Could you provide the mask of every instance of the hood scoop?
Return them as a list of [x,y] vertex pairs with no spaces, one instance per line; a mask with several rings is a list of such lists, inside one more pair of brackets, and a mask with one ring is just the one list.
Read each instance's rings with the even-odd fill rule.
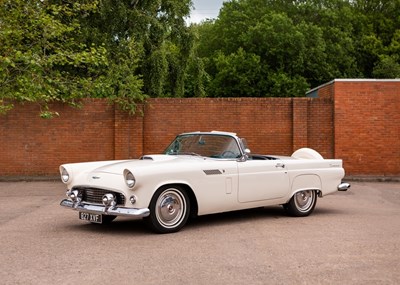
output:
[[176,156],[168,155],[145,155],[141,157],[140,160],[153,161],[168,161],[173,160],[177,158]]
[[150,156],[143,156],[139,159],[142,160],[155,160]]

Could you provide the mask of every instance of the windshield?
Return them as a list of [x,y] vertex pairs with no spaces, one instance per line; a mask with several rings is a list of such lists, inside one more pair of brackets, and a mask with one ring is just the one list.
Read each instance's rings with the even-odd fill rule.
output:
[[177,137],[165,151],[165,154],[172,155],[196,155],[214,158],[237,158],[241,157],[241,152],[238,145],[236,140],[232,136],[209,134],[185,134]]

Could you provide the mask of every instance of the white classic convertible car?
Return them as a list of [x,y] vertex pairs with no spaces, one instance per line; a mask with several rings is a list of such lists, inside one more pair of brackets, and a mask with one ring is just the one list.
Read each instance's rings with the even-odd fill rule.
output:
[[317,198],[339,191],[346,191],[351,185],[343,182],[344,172],[341,159],[325,159],[316,151],[306,148],[295,151],[291,157],[251,154],[244,139],[240,138],[233,133],[212,131],[179,134],[162,155],[144,155],[140,159],[66,164],[60,166],[61,179],[67,186],[67,199],[61,200],[61,205],[79,212],[79,218],[93,223],[103,223],[110,222],[118,216],[126,216],[134,218],[143,218],[157,233],[169,233],[178,231],[184,226],[190,216],[201,215],[274,205],[282,205],[291,216],[306,216],[313,212]]

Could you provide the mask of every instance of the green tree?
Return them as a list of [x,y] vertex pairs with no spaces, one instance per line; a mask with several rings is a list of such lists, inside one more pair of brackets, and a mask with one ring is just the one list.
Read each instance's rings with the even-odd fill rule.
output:
[[[255,55],[259,60],[259,75],[257,79],[262,96],[302,96],[307,89],[322,84],[335,78],[352,78],[377,76],[386,78],[396,76],[399,63],[398,34],[400,24],[398,14],[400,7],[400,0],[360,0],[356,1],[342,0],[234,0],[225,2],[216,20],[204,22],[198,27],[199,35],[199,43],[196,49],[205,64],[205,69],[211,79],[206,87],[207,93],[217,92],[216,86],[229,78],[222,73],[221,59],[224,64],[223,72],[235,68],[235,61],[226,59],[238,56],[239,48],[247,55]],[[237,86],[229,88],[235,90],[251,90],[244,84],[245,80],[235,80]],[[242,75],[246,78],[250,72],[243,70],[247,64],[242,64]]]
[[168,95],[181,97],[185,95],[184,86],[189,59],[192,53],[193,39],[192,30],[185,24],[184,19],[190,12],[191,0],[158,0],[152,1],[130,0],[84,0],[80,1],[68,0],[5,0],[0,5],[0,92],[0,110],[5,111],[11,108],[14,101],[22,101],[37,102],[42,108],[41,116],[50,117],[55,114],[49,109],[49,103],[57,101],[77,105],[83,97],[95,97],[108,98],[130,112],[136,112],[136,102],[144,101],[148,95],[155,97]]
[[133,37],[140,51],[137,55],[139,59],[136,74],[141,76],[143,83],[143,92],[152,97],[174,96],[179,97],[184,96],[184,77],[194,40],[191,30],[185,23],[185,18],[190,12],[191,0],[155,0],[151,1],[133,0],[102,0],[99,6],[99,15],[92,15],[86,19],[85,23],[87,38],[98,43],[104,42],[117,59],[124,51],[124,43]]
[[364,26],[369,27],[363,33],[359,44],[360,56],[359,60],[362,64],[363,72],[366,77],[391,78],[397,78],[400,76],[398,71],[400,63],[400,51],[399,47],[400,33],[400,18],[397,13],[400,9],[400,0],[387,0],[383,1],[373,0],[358,0],[353,2],[355,10],[364,17]]
[[262,73],[263,71],[260,64],[260,58],[254,54],[247,54],[241,47],[238,51],[229,55],[225,55],[221,53],[216,57],[215,62],[217,72],[213,81],[210,87],[210,95],[217,97],[263,97],[261,85],[263,84],[262,77]]
[[379,61],[375,64],[373,72],[373,76],[376,78],[400,78],[400,68],[399,57],[397,56],[390,56],[382,55],[379,57]]
[[102,83],[100,79],[102,72],[108,65],[107,52],[104,46],[83,43],[78,40],[81,35],[81,27],[78,19],[95,11],[97,4],[96,0],[85,3],[75,3],[75,1],[64,1],[63,5],[59,5],[46,1],[30,1],[15,0],[2,2],[0,9],[0,77],[0,100],[1,106],[0,110],[4,111],[10,109],[14,100],[36,102],[41,106],[41,117],[50,117],[55,114],[48,109],[48,103],[57,101],[75,104],[82,98],[94,93]]

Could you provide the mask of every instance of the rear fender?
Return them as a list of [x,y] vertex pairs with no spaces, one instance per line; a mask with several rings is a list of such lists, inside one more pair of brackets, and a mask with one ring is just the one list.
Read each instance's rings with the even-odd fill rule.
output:
[[306,174],[302,175],[299,175],[294,178],[292,185],[291,192],[292,196],[297,192],[305,190],[319,190],[318,193],[321,189],[321,181],[319,176],[314,174]]

